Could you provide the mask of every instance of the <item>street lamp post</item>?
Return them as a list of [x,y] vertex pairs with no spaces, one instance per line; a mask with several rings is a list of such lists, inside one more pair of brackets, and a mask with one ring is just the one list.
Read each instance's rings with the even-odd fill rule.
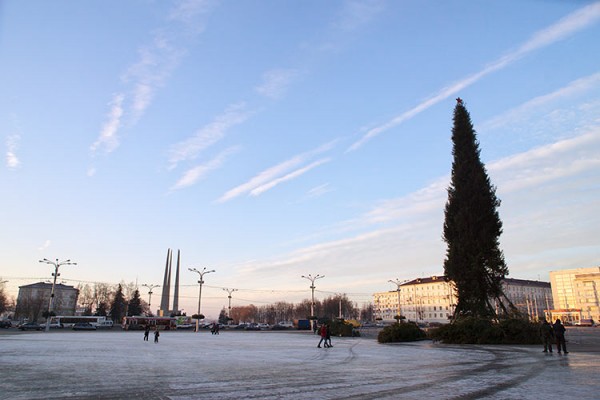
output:
[[54,303],[54,294],[57,277],[61,275],[58,272],[59,267],[63,265],[77,265],[77,263],[69,261],[71,260],[59,261],[57,258],[56,261],[51,261],[45,258],[38,262],[43,263],[49,264],[54,266],[55,270],[53,274],[53,280],[51,292],[48,306],[46,323],[45,330],[47,333],[50,328],[50,312],[52,311]]
[[314,311],[314,306],[315,304],[314,297],[315,283],[314,285],[315,280],[325,277],[318,274],[314,277],[310,274],[307,276],[302,275],[301,277],[307,279],[311,281],[311,285],[310,288],[312,292],[311,311],[311,327],[315,332],[315,328]]
[[239,289],[231,289],[223,288],[224,291],[228,292],[228,318],[231,319],[231,305],[232,293],[238,290]]
[[401,290],[400,286],[407,281],[401,281],[398,279],[394,280],[389,280],[389,282],[394,284],[397,285],[398,303],[398,323],[400,323],[401,317],[401,303],[400,290]]
[[150,312],[151,313],[152,313],[151,308],[151,297],[153,292],[151,291],[155,288],[160,287],[160,285],[156,285],[152,284],[148,285],[149,284],[142,284],[143,287],[147,287],[149,291],[148,290],[149,299],[148,304]]
[[201,300],[202,286],[204,282],[203,279],[204,274],[215,272],[215,270],[208,270],[208,272],[206,267],[204,267],[202,271],[200,271],[195,268],[188,268],[189,271],[198,273],[199,275],[199,281],[198,279],[199,286],[199,290],[198,307],[197,314],[198,318],[196,320],[196,332],[199,332],[199,320],[201,313]]

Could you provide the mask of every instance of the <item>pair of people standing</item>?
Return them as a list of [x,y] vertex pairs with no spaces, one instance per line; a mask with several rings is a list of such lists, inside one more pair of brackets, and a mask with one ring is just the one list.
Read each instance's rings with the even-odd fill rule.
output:
[[544,346],[543,352],[548,352],[552,353],[552,342],[556,341],[557,350],[560,355],[562,349],[565,355],[569,353],[566,349],[565,332],[566,330],[560,319],[557,319],[553,325],[550,325],[547,320],[544,319],[540,330],[541,335]]
[[319,331],[320,335],[321,338],[317,347],[321,349],[321,343],[325,342],[324,343],[324,348],[333,347],[331,341],[330,330],[329,325],[325,324],[323,324],[320,329]]
[[[143,339],[144,341],[148,341],[149,338],[150,328],[149,326],[146,326],[144,331],[144,335]],[[157,327],[154,333],[154,343],[158,343],[158,339],[160,335],[160,334]]]

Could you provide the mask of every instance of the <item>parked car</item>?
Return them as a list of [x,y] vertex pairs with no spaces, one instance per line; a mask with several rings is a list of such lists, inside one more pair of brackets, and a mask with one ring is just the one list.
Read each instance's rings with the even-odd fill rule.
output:
[[595,326],[594,321],[591,319],[581,319],[580,321],[575,323],[575,326],[585,326],[590,327]]
[[[51,323],[50,324],[50,329],[60,329],[64,328],[64,325],[60,323],[53,322]],[[41,326],[45,329],[46,328],[46,324],[42,324]]]
[[95,325],[97,329],[112,329],[114,325],[114,322],[111,320],[107,320],[97,323]]
[[96,326],[95,326],[90,323],[84,322],[82,323],[78,323],[74,324],[72,329],[77,331],[80,330],[95,330],[97,329]]
[[0,322],[0,328],[9,328],[13,325],[12,324],[10,320],[3,320],[1,321]]
[[253,330],[251,331],[257,330],[261,330],[258,323],[250,323],[243,329],[248,330]]
[[30,330],[35,330],[40,331],[44,329],[41,325],[35,322],[30,322],[26,323],[19,325],[18,329],[23,330],[21,331]]

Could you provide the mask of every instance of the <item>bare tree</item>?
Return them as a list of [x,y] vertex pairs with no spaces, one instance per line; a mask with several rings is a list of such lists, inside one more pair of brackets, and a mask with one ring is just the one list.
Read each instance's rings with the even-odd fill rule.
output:
[[15,312],[15,319],[27,319],[31,321],[37,321],[40,316],[47,306],[47,302],[45,298],[42,293],[37,293],[34,295],[30,293],[19,299]]
[[4,283],[0,283],[0,314],[4,313],[4,312],[8,311],[9,306],[10,302],[9,298],[5,290],[5,285]]

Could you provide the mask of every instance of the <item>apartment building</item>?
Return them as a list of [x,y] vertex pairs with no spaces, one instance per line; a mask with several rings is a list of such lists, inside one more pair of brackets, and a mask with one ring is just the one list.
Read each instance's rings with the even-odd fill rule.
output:
[[589,268],[582,268],[551,271],[550,276],[555,307],[549,311],[549,316],[554,319],[559,318],[564,322],[572,324],[579,324],[583,320],[592,320],[596,322],[600,322],[600,301],[598,292],[600,288],[600,267],[593,267]]
[[[453,314],[457,299],[455,295],[454,284],[443,276],[431,276],[411,280],[401,283],[396,290],[385,292],[374,293],[374,306],[376,318],[389,321],[399,314],[411,321],[429,323],[448,323]],[[552,307],[552,295],[550,283],[544,282],[506,278],[503,282],[504,293],[517,309],[534,320],[543,317],[546,310]]]
[[[52,283],[39,282],[37,283],[20,286],[16,304],[15,319],[21,320],[26,319],[33,321],[38,321],[43,320],[42,315],[48,308],[52,287]],[[72,286],[57,283],[55,286],[53,312],[57,315],[74,315],[75,313],[79,290]]]

